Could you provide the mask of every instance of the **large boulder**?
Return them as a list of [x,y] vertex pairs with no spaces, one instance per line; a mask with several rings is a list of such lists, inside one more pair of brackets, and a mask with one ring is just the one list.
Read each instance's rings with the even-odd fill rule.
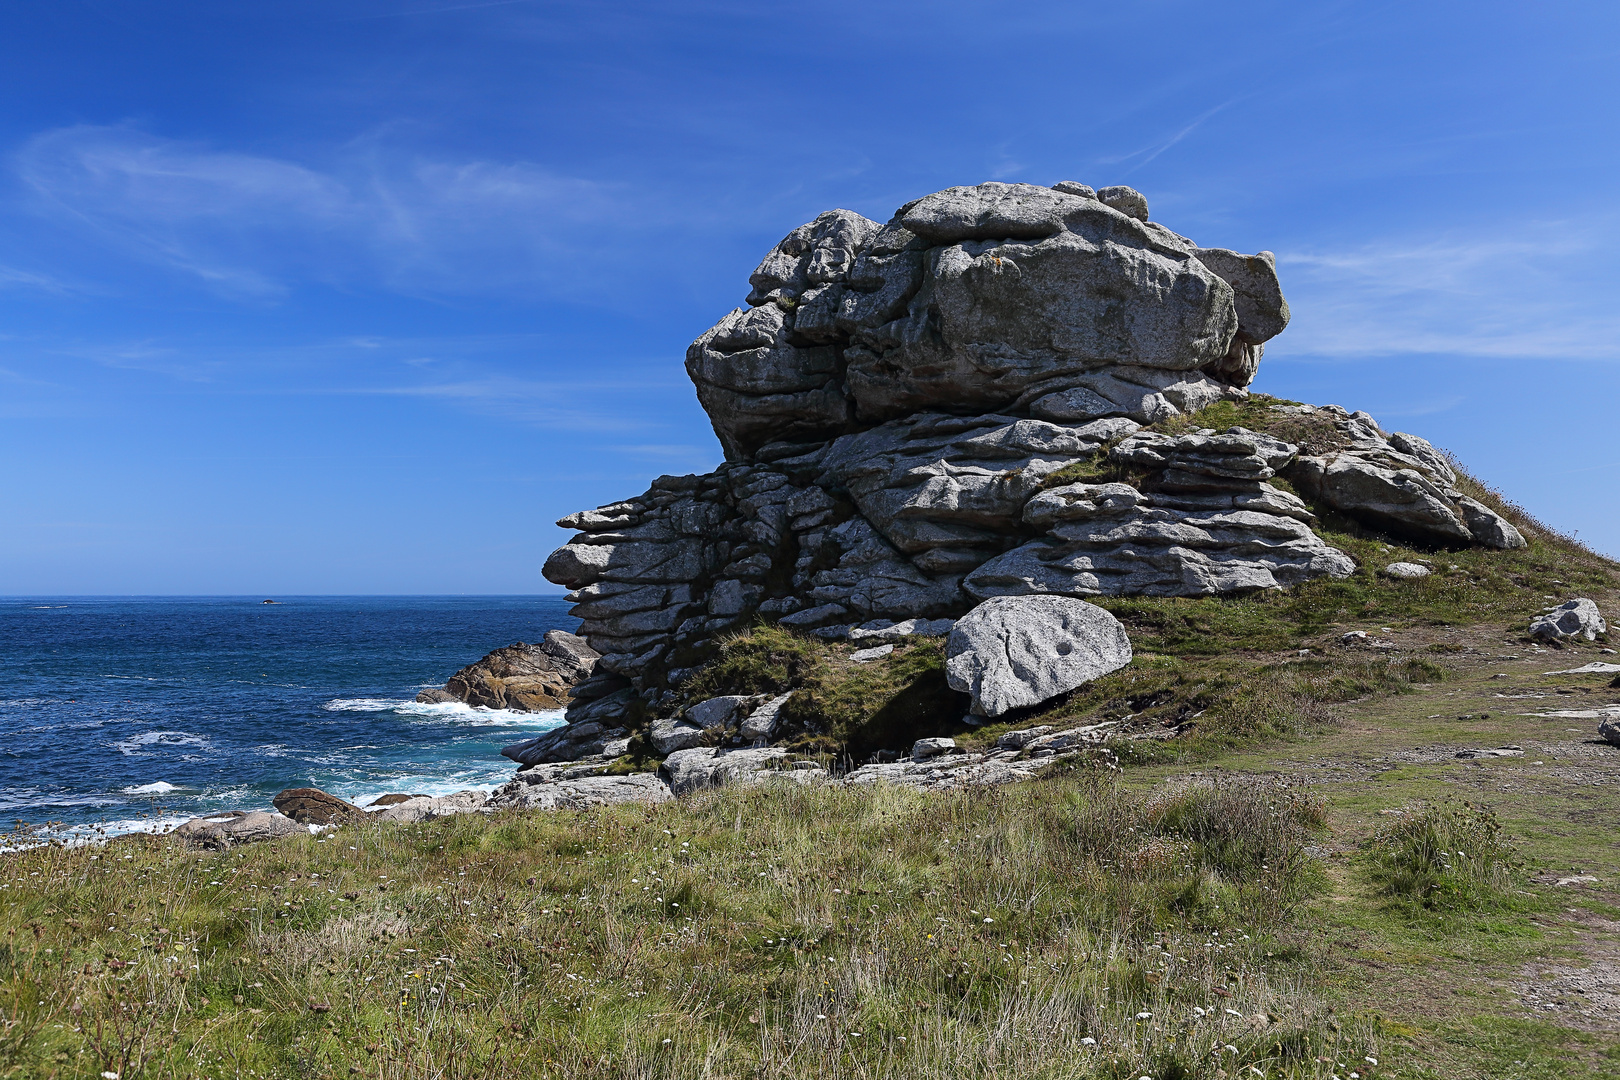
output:
[[729,460],[753,459],[769,444],[816,442],[916,412],[1003,413],[1070,420],[1129,415],[1145,423],[1215,399],[1225,385],[1241,387],[1252,378],[1261,343],[1286,326],[1287,314],[1271,257],[1202,247],[1147,219],[1147,201],[1130,187],[1092,189],[1067,181],[1052,188],[999,183],[950,188],[908,203],[884,226],[846,210],[831,211],[790,233],[755,270],[746,307],[731,312],[688,349],[687,369]]
[[1537,641],[1555,642],[1575,638],[1591,641],[1607,631],[1606,623],[1595,603],[1588,598],[1579,598],[1569,601],[1531,620],[1529,627],[1530,636]]
[[426,690],[417,696],[417,702],[434,703],[455,700],[473,706],[520,711],[543,711],[561,709],[568,704],[570,690],[590,677],[600,655],[581,638],[561,630],[551,630],[536,645],[520,642],[494,651],[451,676],[443,690]]
[[972,695],[971,714],[990,717],[1039,704],[1130,663],[1133,652],[1123,625],[1107,610],[1071,597],[1037,595],[989,598],[956,622],[947,643],[947,681],[952,688]]

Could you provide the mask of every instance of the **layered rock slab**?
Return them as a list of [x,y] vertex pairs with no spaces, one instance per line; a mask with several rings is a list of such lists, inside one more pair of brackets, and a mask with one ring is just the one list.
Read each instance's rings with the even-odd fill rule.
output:
[[1443,454],[1421,437],[1399,432],[1386,435],[1366,412],[1351,413],[1337,406],[1280,406],[1278,411],[1329,425],[1333,444],[1319,452],[1300,454],[1284,474],[1303,494],[1364,524],[1403,539],[1441,547],[1478,546],[1502,550],[1525,547],[1525,539],[1511,523],[1457,488],[1458,478]]
[[1140,483],[1073,484],[1043,492],[1024,506],[1024,522],[1045,529],[1046,535],[985,563],[966,576],[963,589],[977,597],[1044,594],[1072,596],[1127,595],[1192,596],[1226,594],[1290,586],[1319,576],[1346,577],[1357,568],[1350,557],[1326,544],[1309,528],[1314,516],[1298,497],[1267,482],[1298,453],[1295,445],[1239,427],[1223,433],[1203,432],[1175,437],[1149,432],[1132,435],[1109,450],[1110,460],[1121,467],[1148,470]]

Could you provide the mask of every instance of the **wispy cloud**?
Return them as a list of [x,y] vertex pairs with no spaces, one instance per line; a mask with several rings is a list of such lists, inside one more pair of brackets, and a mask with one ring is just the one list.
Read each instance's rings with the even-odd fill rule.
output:
[[[272,300],[311,278],[331,283],[376,282],[404,291],[457,293],[543,282],[566,288],[606,235],[611,241],[646,221],[653,201],[624,185],[565,175],[532,163],[478,160],[450,162],[395,155],[375,140],[355,144],[323,168],[268,156],[238,153],[157,137],[130,127],[75,126],[46,133],[28,141],[14,157],[13,166],[42,213],[70,222],[128,256],[166,267],[227,295]],[[12,272],[20,283],[42,285],[49,279]]]
[[64,295],[71,290],[60,280],[50,275],[0,265],[0,289],[9,288],[31,288]]
[[1131,161],[1130,168],[1126,170],[1126,175],[1146,165],[1179,143],[1204,123],[1232,105],[1243,99],[1239,95],[1205,111],[1190,122],[1164,139],[1150,146],[1125,154],[1098,158],[1101,164],[1120,164]]
[[1418,239],[1402,238],[1342,250],[1278,251],[1279,270],[1295,317],[1274,354],[1339,359],[1369,355],[1444,354],[1485,358],[1602,361],[1620,360],[1620,312],[1613,307],[1609,253],[1620,238],[1620,216],[1572,221],[1523,220],[1473,235],[1451,233]]

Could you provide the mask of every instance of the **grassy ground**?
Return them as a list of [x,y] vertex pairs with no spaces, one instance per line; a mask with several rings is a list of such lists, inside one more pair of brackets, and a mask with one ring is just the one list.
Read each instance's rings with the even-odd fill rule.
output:
[[[1363,567],[1351,580],[1244,599],[1105,601],[1129,625],[1137,661],[1046,709],[971,732],[950,711],[938,643],[913,644],[872,665],[851,664],[849,650],[763,629],[737,640],[690,694],[794,689],[801,753],[846,758],[934,730],[982,742],[1015,723],[1120,721],[1120,771],[1054,766],[1043,779],[1010,788],[953,794],[776,786],[718,792],[654,808],[460,817],[419,825],[367,825],[226,852],[191,852],[168,838],[126,837],[95,848],[32,847],[0,856],[0,1077],[264,1077],[806,1077],[1413,1078],[1620,1077],[1620,751],[1596,741],[1591,709],[1620,700],[1608,676],[1548,674],[1601,658],[1602,642],[1547,650],[1524,636],[1531,614],[1575,594],[1616,611],[1615,566],[1504,506],[1531,541],[1524,552],[1419,552],[1330,519],[1324,527]],[[1419,582],[1377,575],[1386,562],[1423,559],[1437,571]],[[1457,752],[1512,744],[1523,757],[1459,758]],[[1361,648],[1338,643],[1353,628],[1375,639]]]
[[[1329,721],[1187,762],[1157,762],[1113,772],[1062,771],[1023,786],[960,794],[784,788],[725,791],[657,808],[449,819],[417,826],[373,825],[223,853],[187,851],[166,838],[125,838],[95,849],[38,848],[5,855],[0,894],[0,1075],[248,1077],[900,1076],[1313,1077],[1620,1077],[1620,805],[1620,752],[1594,741],[1594,722],[1552,716],[1620,698],[1602,676],[1547,676],[1593,656],[1505,647],[1492,632],[1453,629],[1445,652],[1430,653],[1427,630],[1392,631],[1399,649],[1438,657],[1444,678],[1331,706]],[[1458,760],[1456,749],[1514,743],[1523,758]],[[1578,871],[1596,882],[1557,886]]]

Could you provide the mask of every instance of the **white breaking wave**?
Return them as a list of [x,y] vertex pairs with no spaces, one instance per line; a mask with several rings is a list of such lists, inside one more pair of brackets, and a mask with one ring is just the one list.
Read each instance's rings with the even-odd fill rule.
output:
[[180,790],[178,786],[164,781],[159,781],[151,783],[123,788],[123,793],[135,795],[154,794],[161,794]]
[[133,756],[139,754],[143,747],[158,746],[171,747],[190,746],[205,747],[210,745],[206,737],[178,731],[152,731],[139,734],[114,744],[125,756]]
[[335,699],[321,706],[327,711],[359,712],[363,713],[392,712],[402,716],[423,719],[469,721],[482,725],[499,726],[522,726],[545,730],[562,724],[564,714],[562,709],[533,712],[491,709],[481,706],[474,707],[461,702],[423,703],[407,700],[369,698]]

